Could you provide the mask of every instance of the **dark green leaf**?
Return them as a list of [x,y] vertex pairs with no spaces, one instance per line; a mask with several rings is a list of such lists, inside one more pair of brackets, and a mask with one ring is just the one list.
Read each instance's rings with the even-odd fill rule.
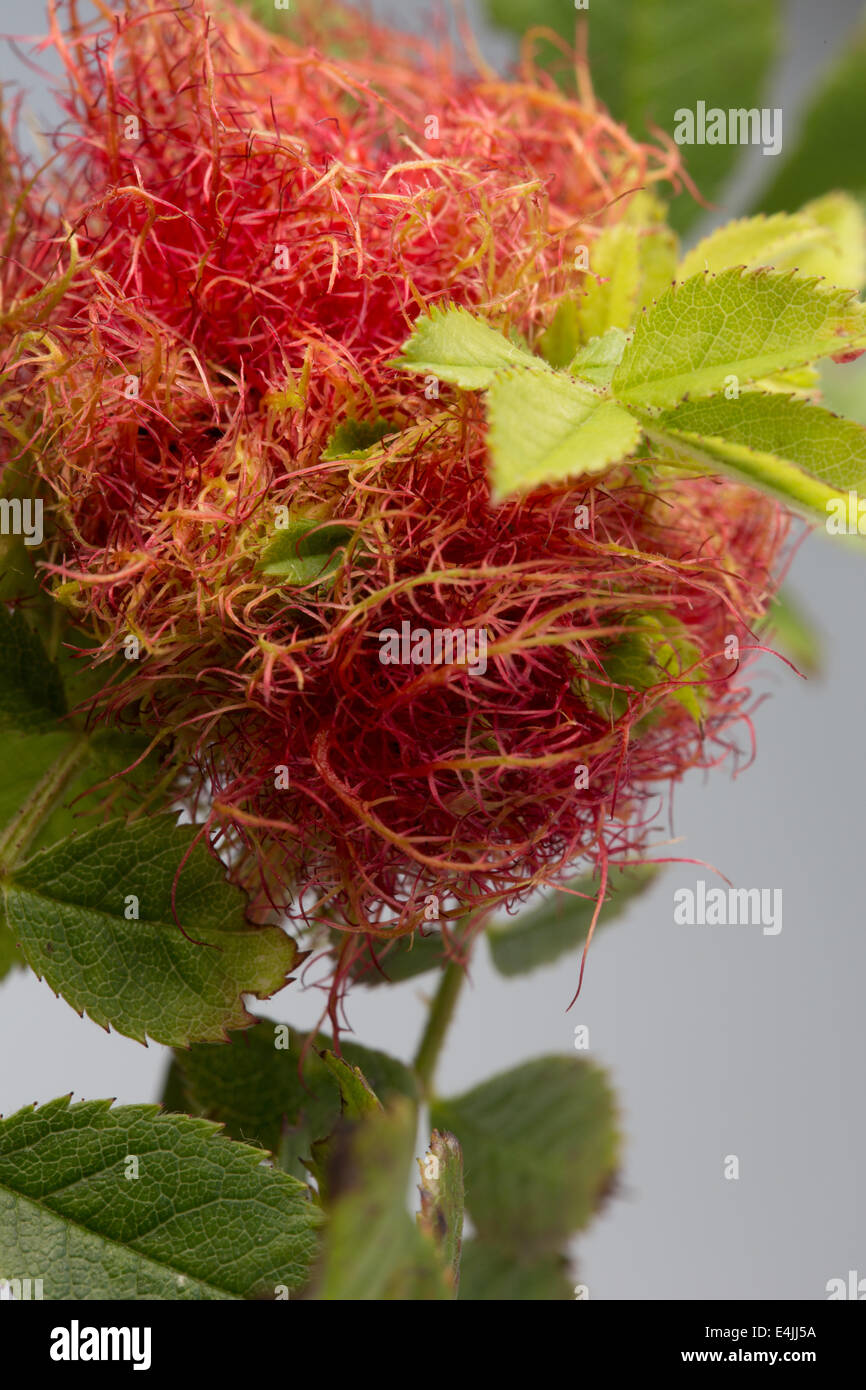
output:
[[369,987],[390,983],[402,982],[441,966],[445,958],[441,932],[431,930],[425,937],[418,932],[410,936],[403,936],[391,943],[376,942],[376,955],[381,968],[377,969],[372,959],[364,958],[355,967],[353,977],[357,982]]
[[406,1181],[414,1150],[416,1109],[408,1100],[396,1101],[387,1111],[368,1114],[362,1122],[338,1134],[330,1150],[327,1187],[331,1205],[315,1296],[324,1301],[366,1301],[445,1300],[452,1296],[434,1244],[419,1228],[406,1210]]
[[258,568],[265,575],[274,577],[294,585],[305,585],[329,579],[337,570],[341,564],[345,548],[353,534],[352,529],[339,524],[301,519],[295,519],[287,526],[280,529],[261,557]]
[[277,927],[256,927],[245,920],[243,894],[227,882],[224,867],[200,843],[193,847],[199,828],[175,825],[171,816],[159,816],[131,823],[114,822],[67,839],[7,872],[3,885],[7,921],[31,968],[76,1009],[128,1036],[173,1044],[224,1038],[228,1031],[250,1025],[242,996],[248,992],[266,998],[282,987],[298,956],[296,944]]
[[[553,962],[582,945],[586,938],[595,910],[599,886],[597,877],[586,876],[567,885],[582,897],[569,892],[553,892],[537,907],[495,924],[487,932],[493,963],[501,974],[508,977],[526,973]],[[657,870],[650,864],[611,872],[608,900],[601,910],[596,930],[617,919],[632,899],[646,891],[656,878]]]
[[66,1096],[37,1109],[28,1107],[0,1122],[0,1267],[6,1279],[41,1276],[46,1300],[202,1300],[274,1297],[277,1286],[293,1289],[304,1283],[314,1253],[316,1229],[322,1219],[302,1183],[263,1164],[265,1154],[226,1139],[207,1121],[159,1112],[158,1107],[141,1105],[112,1108],[110,1100],[71,1104]]
[[368,422],[352,419],[346,420],[336,427],[329,439],[321,458],[328,461],[362,457],[388,434],[395,432],[396,427],[380,416],[373,421]]
[[485,1082],[456,1099],[433,1101],[430,1118],[435,1127],[449,1130],[457,1137],[463,1152],[467,1207],[479,1237],[520,1253],[522,1258],[561,1248],[571,1233],[586,1226],[613,1180],[618,1161],[619,1139],[613,1098],[604,1072],[584,1059],[550,1056],[534,1060]]
[[[224,1123],[230,1135],[256,1143],[278,1155],[283,1166],[301,1175],[301,1161],[310,1157],[313,1144],[331,1134],[341,1117],[341,1097],[336,1078],[319,1053],[334,1046],[331,1037],[319,1033],[311,1046],[305,1048],[309,1036],[265,1019],[232,1039],[228,1045],[202,1044],[176,1054],[187,1100],[197,1112]],[[418,1091],[410,1072],[398,1060],[343,1038],[340,1049],[347,1062],[360,1069],[369,1087],[384,1103],[398,1094],[415,1100]]]
[[789,210],[797,207],[805,200],[830,190],[841,189],[866,194],[866,171],[859,153],[866,144],[866,84],[862,78],[866,61],[866,22],[845,41],[840,59],[834,61],[815,91],[804,117],[798,140],[773,167],[774,178],[759,197],[759,206],[766,211]]
[[[777,0],[719,0],[711,5],[698,5],[692,0],[592,0],[587,12],[590,70],[594,89],[616,118],[637,137],[646,138],[650,122],[673,134],[677,109],[695,109],[698,99],[726,110],[761,106],[765,81],[780,42]],[[574,44],[577,14],[571,0],[487,0],[492,19],[522,35],[531,26],[550,27]],[[681,148],[689,172],[705,198],[712,199],[743,152],[739,145],[694,145]],[[675,201],[672,211],[674,225],[687,226],[702,210],[687,195]],[[552,46],[545,51],[548,62],[555,56]],[[824,158],[824,149],[818,146],[817,160]]]
[[52,726],[67,711],[61,680],[55,664],[49,659],[39,638],[28,625],[21,611],[11,612],[0,602],[0,728],[31,732]]
[[573,1301],[574,1295],[568,1258],[555,1252],[541,1254],[532,1259],[523,1259],[518,1251],[500,1248],[486,1241],[472,1239],[464,1243],[461,1281],[459,1297],[461,1301],[489,1301],[498,1303],[520,1301]]

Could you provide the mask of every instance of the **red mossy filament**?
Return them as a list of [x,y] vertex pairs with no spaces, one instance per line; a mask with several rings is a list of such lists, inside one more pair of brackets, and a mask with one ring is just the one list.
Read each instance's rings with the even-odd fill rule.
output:
[[[354,938],[341,955],[342,975],[369,941],[418,928],[426,895],[437,894],[445,922],[524,896],[589,864],[644,855],[662,784],[728,756],[751,699],[725,649],[732,634],[745,645],[772,592],[789,521],[781,508],[724,479],[647,476],[636,464],[492,506],[479,401],[444,388],[439,399],[390,366],[420,312],[454,301],[535,345],[563,296],[581,288],[573,251],[622,215],[629,192],[679,177],[674,153],[633,141],[601,108],[565,97],[548,79],[527,71],[515,83],[462,73],[448,54],[344,15],[331,36],[338,59],[267,34],[229,6],[216,25],[199,0],[177,9],[139,0],[108,25],[53,29],[66,69],[67,121],[56,136],[56,156],[32,189],[8,159],[5,178],[20,190],[5,219],[3,411],[13,439],[9,460],[34,459],[51,502],[58,540],[44,575],[107,660],[128,632],[141,641],[142,659],[114,666],[92,708],[95,718],[170,732],[171,756],[186,768],[189,804],[214,833],[258,908],[337,927]],[[257,567],[278,510],[342,524],[349,538],[327,583],[295,587]],[[696,659],[614,694],[605,661],[639,614],[677,619]],[[378,634],[407,620],[425,627],[486,629],[487,671],[382,664]],[[337,423],[384,417],[393,431],[364,458],[321,458]],[[699,722],[676,694],[689,683],[703,692]],[[575,505],[589,507],[590,525],[575,528]],[[589,786],[576,787],[575,766],[589,766]]]

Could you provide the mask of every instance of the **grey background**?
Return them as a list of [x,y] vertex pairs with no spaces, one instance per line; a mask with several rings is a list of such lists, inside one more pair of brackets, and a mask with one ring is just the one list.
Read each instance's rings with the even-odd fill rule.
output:
[[[763,936],[758,928],[689,928],[672,925],[673,891],[709,874],[672,866],[654,890],[593,944],[584,992],[574,1011],[565,1013],[576,983],[577,958],[513,982],[498,977],[480,950],[440,1067],[440,1091],[459,1091],[499,1070],[545,1052],[570,1052],[576,1022],[590,1025],[591,1055],[608,1069],[619,1099],[626,1157],[619,1190],[577,1247],[579,1275],[594,1299],[824,1298],[827,1279],[866,1269],[863,1181],[866,1135],[862,1090],[864,1047],[861,1002],[866,969],[863,905],[862,789],[866,783],[863,682],[866,672],[862,615],[866,570],[862,556],[817,536],[806,542],[793,568],[793,586],[823,626],[826,646],[824,678],[806,682],[766,657],[753,683],[770,696],[756,713],[758,761],[734,781],[725,771],[687,778],[675,795],[676,853],[719,866],[737,886],[783,889],[784,925],[780,936]],[[0,1109],[5,1112],[73,1090],[77,1097],[113,1096],[126,1103],[158,1097],[168,1050],[104,1034],[28,974],[15,973],[0,988]],[[801,0],[788,6],[788,49],[766,104],[785,106],[785,141],[792,140],[803,87],[840,46],[861,5],[845,0],[817,6]],[[409,1059],[422,1025],[424,980],[385,990],[355,991],[349,1017],[359,1039]],[[25,82],[39,120],[53,120],[48,88],[3,44],[0,78]],[[320,997],[291,987],[262,1010],[304,1028],[318,1019]],[[0,0],[0,30],[31,35],[42,28],[39,0]],[[756,151],[724,202],[726,216],[743,205],[767,161]],[[372,6],[409,29],[428,26],[429,6],[394,0]],[[487,57],[502,62],[510,46],[484,29],[475,3],[468,7]],[[740,1180],[726,1182],[722,1168],[729,1153],[740,1157]]]

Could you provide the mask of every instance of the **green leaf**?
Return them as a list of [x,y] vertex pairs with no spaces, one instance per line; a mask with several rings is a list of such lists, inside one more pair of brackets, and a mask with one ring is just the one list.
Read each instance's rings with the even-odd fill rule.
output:
[[423,936],[418,932],[400,937],[389,943],[376,943],[376,953],[380,969],[368,958],[363,958],[353,969],[353,979],[368,988],[389,983],[400,983],[442,966],[446,960],[441,932],[434,930]]
[[642,195],[637,195],[622,222],[604,229],[591,246],[589,255],[590,273],[584,281],[584,294],[578,303],[577,314],[579,330],[583,342],[602,336],[614,327],[624,332],[630,329],[639,311],[668,289],[675,276],[677,253],[677,237],[667,226],[657,220],[653,205]]
[[590,272],[585,281],[585,293],[578,306],[580,328],[583,342],[602,335],[612,327],[628,330],[636,313],[640,275],[638,246],[639,230],[622,222],[605,229],[592,244],[590,254]]
[[449,1276],[449,1283],[455,1298],[459,1287],[464,1207],[464,1185],[462,1156],[459,1144],[454,1135],[434,1129],[427,1154],[419,1160],[421,1208],[418,1218],[419,1225],[439,1250],[441,1259]]
[[78,751],[66,780],[45,808],[45,816],[34,828],[29,845],[32,850],[41,849],[82,828],[89,828],[108,803],[115,810],[132,810],[152,783],[156,774],[151,759],[134,768],[147,746],[147,740],[98,729],[86,736],[62,729],[38,734],[10,734],[7,743],[9,757],[0,775],[0,831],[13,820],[43,780]]
[[612,391],[622,402],[649,407],[672,407],[685,396],[705,396],[724,389],[730,376],[738,377],[740,387],[769,374],[804,365],[820,357],[837,354],[864,334],[864,310],[847,290],[827,289],[788,273],[769,271],[744,272],[736,268],[711,276],[697,275],[672,288],[640,319],[613,378]]
[[[599,888],[597,877],[589,875],[574,880],[568,886],[573,892],[558,891],[547,895],[538,907],[495,923],[487,931],[492,961],[500,974],[510,978],[548,965],[581,946],[585,940],[595,911]],[[596,930],[616,920],[633,899],[647,890],[655,880],[658,871],[653,865],[641,865],[612,872],[609,887],[611,894],[600,912]]]
[[164,1079],[159,1102],[164,1110],[174,1113],[185,1114],[196,1113],[195,1108],[188,1098],[184,1085],[183,1077],[176,1057],[172,1055],[164,1075]]
[[[689,638],[682,623],[672,615],[644,613],[629,619],[630,631],[616,639],[603,660],[605,682],[598,680],[594,672],[581,681],[581,689],[588,705],[613,723],[623,717],[629,707],[630,693],[634,691],[650,692],[657,688],[661,701],[671,698],[683,706],[699,726],[706,692],[700,681],[700,649]],[[665,687],[669,680],[685,680],[686,684],[668,691]],[[642,718],[647,722],[654,717],[655,712],[652,706]]]
[[20,609],[10,613],[5,604],[0,603],[0,716],[0,728],[31,732],[49,727],[66,713],[66,705],[62,683],[55,664],[49,659],[38,636],[28,625]]
[[[778,49],[780,33],[777,0],[719,0],[711,6],[698,6],[691,0],[593,0],[588,11],[589,64],[594,90],[616,118],[636,137],[642,136],[653,123],[673,134],[676,110],[685,107],[694,110],[698,100],[726,109],[761,106],[765,79]],[[521,34],[532,26],[548,26],[574,44],[576,12],[571,0],[487,0],[492,20]],[[743,152],[739,145],[692,145],[680,151],[704,198],[712,199]],[[702,211],[686,194],[674,202],[673,221],[685,227]],[[541,56],[554,57],[562,69],[562,56],[550,47]]]
[[[310,1157],[314,1143],[330,1136],[340,1120],[342,1109],[339,1084],[320,1053],[334,1046],[331,1037],[319,1033],[308,1047],[308,1035],[262,1019],[255,1026],[232,1038],[228,1045],[201,1044],[176,1054],[186,1100],[198,1112],[224,1123],[231,1136],[256,1143],[279,1156],[282,1166],[301,1175],[302,1161]],[[344,1059],[362,1072],[368,1087],[386,1103],[397,1095],[417,1100],[417,1086],[406,1066],[385,1054],[345,1039],[340,1042]]]
[[610,385],[615,368],[621,360],[627,341],[626,333],[617,328],[611,328],[601,337],[593,339],[583,347],[578,350],[570,362],[569,369],[574,376],[596,387],[605,389]]
[[512,1249],[503,1250],[488,1241],[472,1239],[464,1243],[459,1301],[487,1301],[499,1303],[521,1301],[571,1301],[574,1297],[569,1261],[566,1256],[555,1252],[545,1252],[532,1259],[526,1259]]
[[323,1301],[366,1301],[445,1300],[452,1295],[434,1245],[406,1212],[406,1180],[414,1150],[416,1110],[407,1100],[395,1102],[389,1110],[370,1114],[360,1123],[336,1135],[329,1158],[328,1190],[332,1202],[314,1296]]
[[861,195],[866,194],[866,173],[862,160],[854,153],[866,146],[866,88],[863,81],[863,72],[866,65],[866,23],[862,23],[845,41],[841,58],[833,62],[816,88],[803,119],[798,141],[774,166],[775,177],[759,198],[760,205],[766,212],[796,207],[806,199],[834,189],[848,189]]
[[581,342],[581,335],[577,300],[570,298],[561,300],[549,325],[539,339],[538,344],[539,351],[544,359],[551,367],[558,369],[567,367],[577,352]]
[[494,497],[499,500],[512,493],[529,491],[542,484],[560,482],[568,478],[598,472],[629,455],[637,447],[642,429],[633,416],[611,401],[604,401],[566,374],[538,374],[514,370],[497,375],[486,399]]
[[[141,1041],[149,1037],[169,1045],[224,1038],[228,1030],[247,1027],[251,1021],[241,998],[246,992],[264,998],[281,988],[299,956],[294,942],[276,927],[256,927],[245,920],[243,894],[227,882],[224,868],[201,843],[193,846],[199,828],[174,825],[172,816],[159,816],[127,824],[115,822],[67,839],[7,872],[3,887],[8,924],[30,967],[79,1012],[86,1012],[95,1022]],[[138,918],[125,916],[137,909]]]
[[0,982],[16,967],[23,968],[25,961],[18,948],[13,936],[4,920],[0,916]]
[[337,426],[330,437],[322,454],[322,461],[329,461],[363,457],[389,433],[394,433],[397,427],[380,416],[374,420],[367,422],[354,419],[348,419]]
[[[675,233],[667,224],[667,208],[658,203],[655,223],[642,227],[638,246],[640,270],[640,280],[637,299],[637,310],[648,307],[668,289],[675,277],[680,244]],[[635,215],[632,209],[643,207],[648,195],[638,194],[632,201],[626,216],[631,217]]]
[[202,1300],[273,1297],[276,1285],[297,1288],[304,1282],[314,1254],[319,1216],[303,1183],[263,1165],[264,1153],[223,1138],[215,1126],[203,1120],[168,1114],[149,1104],[111,1108],[110,1100],[72,1104],[64,1096],[39,1108],[28,1107],[0,1122],[0,1267],[5,1278],[42,1277],[46,1300]]
[[839,363],[826,359],[820,364],[820,390],[825,404],[833,411],[844,415],[866,426],[866,355],[855,362],[845,362]]
[[560,1248],[569,1234],[582,1228],[590,1219],[613,1178],[617,1166],[619,1143],[613,1098],[604,1073],[586,1060],[548,1055],[486,1081],[457,1099],[435,1100],[431,1107],[431,1123],[456,1135],[463,1151],[467,1206],[479,1238],[519,1253],[524,1258]]
[[303,586],[328,579],[337,571],[342,561],[345,548],[353,533],[353,529],[336,523],[302,519],[295,519],[279,530],[260,558],[257,567],[262,574],[282,579],[285,583]]
[[773,599],[767,619],[771,643],[775,645],[807,675],[819,675],[822,663],[822,647],[821,636],[815,625],[792,595],[783,588]]
[[680,442],[696,456],[797,506],[810,509],[826,521],[826,503],[851,489],[866,490],[866,428],[852,421],[844,420],[821,408],[784,396],[747,392],[730,401],[722,397],[688,402],[660,417],[657,425],[667,439]]
[[737,265],[751,268],[772,267],[780,271],[796,271],[800,276],[825,278],[831,285],[859,289],[864,279],[864,253],[866,249],[866,231],[862,212],[855,200],[843,194],[833,194],[807,205],[797,214],[778,213],[770,217],[760,215],[727,223],[697,244],[684,259],[677,272],[677,278],[683,280],[705,271],[715,273]]
[[459,306],[434,306],[429,314],[418,319],[400,357],[391,364],[396,368],[415,373],[435,376],[441,381],[469,390],[483,389],[489,386],[497,372],[508,366],[521,365],[542,373],[548,370],[544,361],[516,345],[482,319]]
[[367,1082],[360,1068],[351,1064],[331,1051],[325,1050],[321,1055],[323,1063],[337,1082],[341,1103],[341,1113],[345,1118],[356,1120],[371,1112],[381,1109],[381,1105],[375,1093]]

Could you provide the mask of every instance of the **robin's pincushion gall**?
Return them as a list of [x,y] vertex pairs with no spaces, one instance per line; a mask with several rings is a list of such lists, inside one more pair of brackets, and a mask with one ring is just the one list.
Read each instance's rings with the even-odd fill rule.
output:
[[[7,464],[36,466],[52,524],[52,550],[40,573],[110,673],[92,699],[93,718],[122,725],[143,720],[171,748],[185,797],[262,913],[276,909],[346,932],[337,972],[343,978],[378,937],[416,929],[432,894],[446,928],[469,910],[520,902],[535,886],[642,853],[664,783],[727,756],[751,698],[729,653],[765,613],[788,523],[783,508],[725,478],[646,475],[639,460],[497,503],[490,497],[484,420],[476,397],[396,370],[393,364],[418,317],[441,303],[463,306],[517,342],[535,349],[562,299],[588,282],[575,250],[627,215],[632,192],[678,176],[676,151],[638,143],[592,102],[568,99],[548,79],[464,75],[442,53],[347,16],[335,21],[333,57],[269,34],[229,6],[215,24],[199,1],[176,10],[145,0],[100,30],[53,33],[66,67],[66,119],[36,194],[6,151],[4,389]],[[487,668],[381,661],[382,632],[414,629],[484,632]],[[132,635],[139,658],[115,661]]]

